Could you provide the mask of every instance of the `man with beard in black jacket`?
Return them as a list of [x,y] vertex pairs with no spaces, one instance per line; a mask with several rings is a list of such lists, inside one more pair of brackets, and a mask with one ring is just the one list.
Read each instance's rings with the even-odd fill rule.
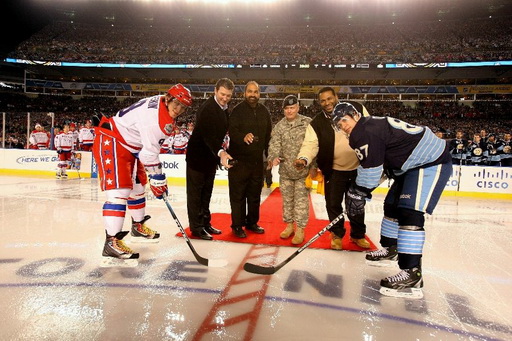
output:
[[230,138],[229,153],[237,162],[228,172],[232,225],[233,233],[240,238],[247,238],[246,232],[241,228],[245,226],[247,230],[260,234],[264,233],[264,228],[258,225],[261,193],[263,180],[263,159],[267,157],[268,149],[272,127],[269,111],[264,105],[259,103],[260,95],[259,85],[254,81],[249,81],[245,87],[245,100],[235,107],[229,118],[229,134]]

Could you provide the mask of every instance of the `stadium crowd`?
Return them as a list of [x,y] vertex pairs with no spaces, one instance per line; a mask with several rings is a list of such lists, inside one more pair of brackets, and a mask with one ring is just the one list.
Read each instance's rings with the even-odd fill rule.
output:
[[8,57],[13,58],[47,61],[178,64],[259,64],[324,63],[329,64],[358,63],[428,63],[512,60],[512,28],[509,24],[510,17],[467,20],[439,21],[366,25],[286,26],[237,27],[222,26],[175,26],[171,27],[110,25],[106,26],[64,21],[54,22],[21,43]]

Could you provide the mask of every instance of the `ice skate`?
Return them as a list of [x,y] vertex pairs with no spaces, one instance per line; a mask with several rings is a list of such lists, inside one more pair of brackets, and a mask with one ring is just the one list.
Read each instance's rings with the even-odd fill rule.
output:
[[406,298],[419,299],[423,297],[423,292],[421,288],[423,287],[423,281],[421,269],[418,267],[401,270],[398,274],[382,279],[380,283],[381,286],[380,293],[386,296]]
[[68,174],[63,172],[61,175],[61,179],[65,179],[64,180],[68,178]]
[[289,238],[294,232],[294,226],[293,222],[289,222],[286,227],[280,234],[280,238],[285,239]]
[[146,226],[145,222],[150,219],[150,215],[146,215],[141,222],[135,222],[132,217],[131,240],[131,241],[135,243],[158,243],[159,241],[160,234]]
[[101,267],[134,267],[138,265],[139,253],[135,253],[127,246],[126,246],[122,240],[128,233],[127,231],[125,232],[118,232],[115,236],[111,236],[107,235],[105,242],[104,247],[102,254],[103,258],[100,264]]
[[57,172],[56,175],[56,179],[59,179],[60,181],[61,177],[61,173]]
[[368,252],[366,255],[366,261],[367,265],[384,267],[391,266],[396,263],[398,259],[397,246],[391,246],[389,247],[385,247],[382,249],[376,251]]

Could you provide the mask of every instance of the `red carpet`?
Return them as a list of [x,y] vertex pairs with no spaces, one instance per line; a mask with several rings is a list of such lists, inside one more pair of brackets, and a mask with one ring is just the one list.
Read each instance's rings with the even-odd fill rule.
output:
[[[242,243],[273,245],[299,247],[303,244],[296,246],[291,244],[292,236],[288,239],[281,239],[279,235],[286,225],[282,219],[282,200],[279,189],[277,187],[260,206],[260,218],[259,225],[265,228],[265,234],[256,234],[246,230],[247,238],[238,238],[231,233],[231,218],[230,214],[220,213],[212,213],[212,226],[223,231],[222,235],[214,235],[214,240]],[[311,204],[310,209],[309,221],[306,228],[304,243],[310,239],[323,228],[329,224],[329,220],[320,220],[316,218]],[[361,251],[375,250],[377,249],[373,242],[366,236],[371,245],[371,249],[364,249],[359,247],[350,241],[350,225],[348,221],[345,222],[346,233],[343,239],[342,244],[344,250]],[[326,232],[317,240],[308,247],[312,248],[330,249],[330,232]],[[190,238],[196,238],[191,236],[188,226],[185,231]],[[181,237],[181,232],[176,235]]]

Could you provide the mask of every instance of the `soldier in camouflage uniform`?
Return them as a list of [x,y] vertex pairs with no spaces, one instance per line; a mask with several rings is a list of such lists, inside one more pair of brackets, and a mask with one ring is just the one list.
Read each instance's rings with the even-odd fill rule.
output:
[[279,186],[282,194],[283,202],[283,219],[287,224],[286,228],[281,232],[280,237],[284,239],[288,238],[293,234],[292,244],[296,245],[301,244],[304,240],[304,228],[306,227],[309,217],[309,191],[305,185],[305,180],[308,174],[309,166],[299,171],[294,167],[293,163],[297,156],[302,144],[305,135],[306,129],[312,119],[299,114],[299,104],[296,96],[290,95],[284,99],[283,105],[283,109],[285,117],[277,123],[272,131],[268,154],[268,168],[279,165],[280,182]]

